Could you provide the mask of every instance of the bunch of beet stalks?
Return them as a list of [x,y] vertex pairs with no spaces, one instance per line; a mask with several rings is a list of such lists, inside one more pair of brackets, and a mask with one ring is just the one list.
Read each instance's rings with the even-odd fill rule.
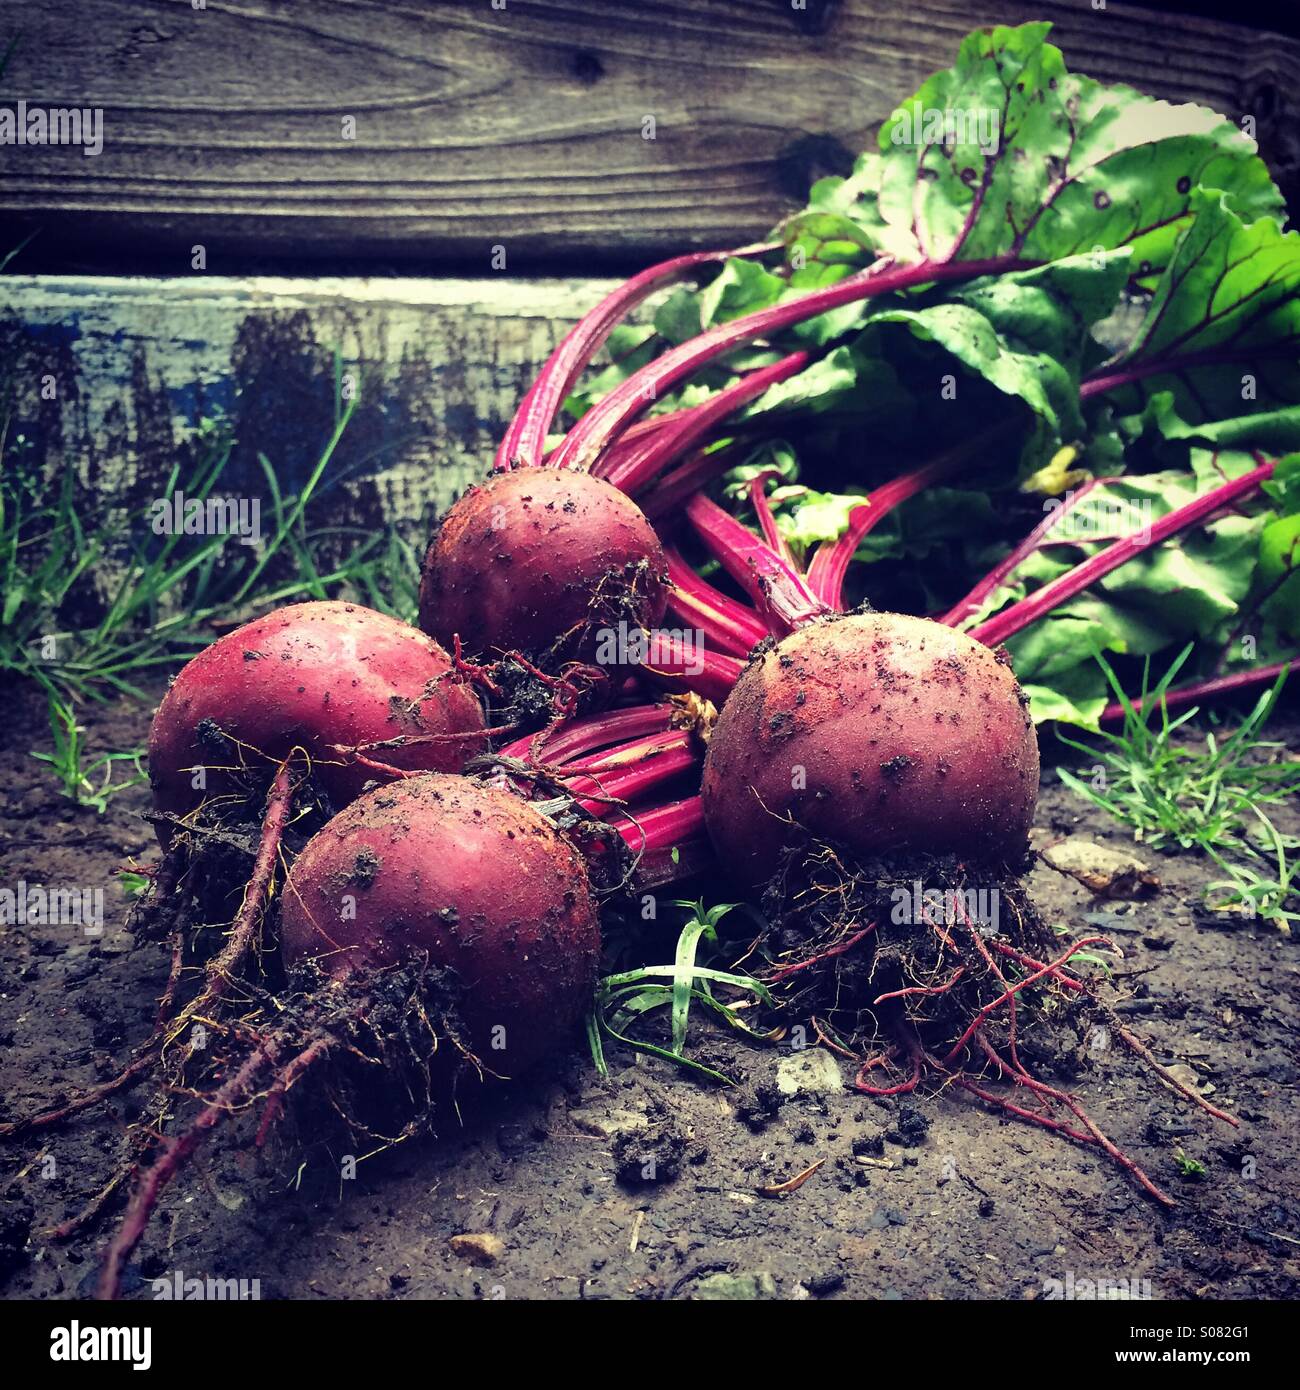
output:
[[[690,408],[651,414],[650,406],[712,361],[838,306],[892,291],[1003,271],[1002,260],[877,264],[838,283],[728,322],[660,355],[603,398],[547,452],[562,403],[615,326],[650,294],[737,256],[765,256],[774,246],[680,256],[637,275],[586,316],[560,343],[521,403],[486,482],[470,488],[443,517],[423,566],[418,629],[348,602],[310,602],[274,611],[223,637],[180,670],[154,717],[148,756],[162,857],[134,926],[139,936],[170,941],[173,961],[154,1029],[115,1078],[0,1129],[11,1137],[46,1129],[138,1083],[152,1087],[113,1179],[56,1233],[65,1238],[125,1199],[125,1212],[105,1251],[98,1292],[112,1298],[164,1187],[219,1121],[247,1111],[260,1148],[298,1087],[376,1149],[425,1131],[470,1082],[515,1077],[566,1042],[589,1005],[600,955],[600,898],[712,869],[762,898],[772,929],[750,954],[787,1015],[810,1019],[820,1040],[858,1063],[858,1088],[874,1096],[904,1094],[929,1077],[1109,1154],[1159,1203],[1172,1200],[1100,1130],[1069,1091],[1034,1074],[1049,1018],[1105,1027],[1185,1099],[1235,1125],[1170,1074],[1069,967],[1093,937],[1058,953],[1017,887],[1040,779],[1036,734],[1002,643],[1141,552],[1251,496],[1272,473],[1270,460],[1090,558],[990,619],[962,630],[1068,510],[1061,507],[944,617],[841,611],[845,577],[863,537],[895,507],[971,460],[970,449],[949,452],[873,491],[802,569],[780,536],[760,477],[750,487],[758,535],[709,498],[709,484],[736,462],[731,416],[810,361],[793,352]],[[1004,888],[1014,917],[992,932],[964,911],[964,887],[992,882]],[[910,921],[890,913],[897,886],[922,878],[950,892]],[[687,540],[719,562],[727,590],[704,580],[685,558]]]

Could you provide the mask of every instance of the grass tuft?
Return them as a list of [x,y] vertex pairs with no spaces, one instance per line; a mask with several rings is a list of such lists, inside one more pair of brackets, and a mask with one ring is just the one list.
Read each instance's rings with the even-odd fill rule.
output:
[[[717,946],[717,924],[738,904],[720,904],[706,909],[703,901],[676,900],[674,906],[687,910],[688,917],[679,934],[673,965],[645,966],[603,977],[598,983],[595,1003],[586,1025],[594,1064],[602,1076],[609,1075],[603,1047],[607,1039],[670,1062],[718,1083],[733,1086],[735,1079],[686,1055],[690,1010],[694,1002],[710,1010],[736,1030],[755,1040],[767,1037],[750,1028],[741,1017],[735,1001],[728,1001],[714,992],[720,986],[770,1005],[773,1001],[765,985],[747,975],[706,967],[697,962],[702,942]],[[635,1034],[666,1008],[671,1009],[670,1042],[667,1046]]]
[[1282,832],[1262,808],[1293,801],[1300,792],[1300,763],[1290,759],[1284,744],[1260,737],[1275,709],[1287,677],[1285,671],[1235,728],[1226,733],[1209,730],[1201,747],[1190,736],[1189,722],[1199,712],[1196,706],[1172,718],[1163,698],[1193,648],[1188,646],[1154,687],[1149,690],[1149,664],[1144,672],[1140,711],[1123,689],[1107,661],[1097,657],[1124,711],[1123,726],[1116,732],[1102,731],[1103,748],[1090,747],[1058,732],[1061,741],[1094,761],[1082,774],[1060,768],[1062,782],[1132,829],[1134,838],[1157,849],[1194,849],[1207,855],[1225,875],[1205,887],[1209,905],[1216,911],[1269,920],[1285,932],[1300,914],[1291,904],[1297,892],[1300,839]]
[[[346,597],[411,622],[418,604],[418,558],[409,544],[391,532],[376,535],[348,526],[309,527],[307,516],[360,399],[358,392],[343,398],[340,364],[336,363],[334,430],[300,491],[285,492],[268,458],[259,454],[269,502],[268,532],[259,546],[242,545],[230,535],[155,534],[151,504],[125,514],[110,508],[87,513],[69,468],[51,499],[44,479],[25,463],[23,438],[9,439],[8,419],[0,425],[0,673],[38,687],[47,698],[53,751],[32,754],[53,767],[65,796],[103,813],[110,797],[142,780],[141,749],[102,754],[87,762],[76,712],[77,704],[120,696],[146,700],[145,683],[208,646],[220,632],[280,603]],[[221,495],[220,486],[236,442],[223,418],[207,418],[196,426],[193,467],[174,465],[157,495],[168,498],[178,491],[198,502]],[[344,559],[328,564],[322,557],[342,553]],[[124,764],[137,774],[118,780]],[[69,615],[96,614],[90,622]]]

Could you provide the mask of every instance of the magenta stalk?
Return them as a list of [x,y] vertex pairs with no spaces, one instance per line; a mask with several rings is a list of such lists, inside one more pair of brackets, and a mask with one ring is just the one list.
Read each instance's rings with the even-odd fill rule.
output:
[[1004,585],[1017,568],[1034,552],[1065,515],[1076,506],[1095,488],[1121,480],[1117,478],[1098,479],[1094,477],[1069,495],[1060,507],[1049,514],[957,604],[939,619],[944,625],[957,626],[976,614],[993,594]]
[[811,318],[842,305],[927,284],[969,279],[1032,267],[1038,263],[1006,255],[979,261],[926,261],[902,268],[882,261],[831,286],[801,295],[717,326],[659,356],[621,383],[581,418],[556,451],[553,461],[559,467],[590,468],[608,445],[651,404],[709,362],[739,346]]
[[696,795],[642,812],[637,812],[634,818],[625,814],[609,817],[609,824],[625,840],[634,852],[645,853],[671,849],[703,834],[705,826],[701,799]]
[[755,612],[718,590],[697,574],[683,559],[674,546],[664,546],[670,584],[668,607],[674,615],[702,631],[707,639],[731,656],[746,657],[755,645],[769,635],[768,629]]
[[694,735],[691,731],[679,731],[659,736],[640,745],[620,750],[605,762],[598,761],[587,770],[562,773],[567,789],[579,805],[593,814],[605,817],[609,811],[635,802],[649,792],[700,766],[701,753]]
[[849,524],[838,539],[819,545],[808,568],[808,587],[831,608],[839,611],[843,605],[843,585],[850,562],[863,538],[900,505],[937,480],[949,474],[969,455],[969,445],[962,445],[947,452],[921,468],[892,480],[875,489],[850,513]]
[[663,731],[670,728],[679,711],[675,705],[663,701],[610,712],[603,712],[570,721],[548,735],[545,730],[522,737],[500,748],[497,757],[529,761],[550,767],[567,765],[573,760],[603,748]]
[[646,675],[670,690],[695,693],[718,705],[722,704],[739,679],[746,665],[743,660],[727,654],[699,648],[693,641],[688,645],[677,635],[667,636],[661,632],[657,634],[658,651],[653,665],[648,664],[643,668]]
[[777,469],[767,469],[753,478],[748,486],[751,506],[759,522],[762,534],[767,544],[788,564],[794,568],[796,562],[788,544],[781,534],[767,496],[767,484],[770,479],[781,477]]
[[1218,511],[1253,494],[1273,474],[1274,464],[1270,461],[1176,509],[1143,530],[1113,543],[1017,603],[970,630],[969,635],[989,646],[997,646],[1118,568],[1177,533],[1208,518]]
[[1263,360],[1295,360],[1295,348],[1264,350],[1248,345],[1242,348],[1219,348],[1181,355],[1167,348],[1157,357],[1099,369],[1081,383],[1079,395],[1082,401],[1130,385],[1153,376],[1179,373],[1200,366],[1218,366]]
[[828,606],[812,591],[801,573],[766,543],[702,493],[697,493],[686,506],[686,517],[708,549],[749,595],[761,612],[771,614],[783,633],[830,612]]
[[666,517],[677,510],[685,501],[713,479],[738,463],[742,450],[741,442],[736,441],[711,450],[697,452],[694,456],[670,471],[650,490],[638,496],[636,500],[645,515],[652,521]]
[[[1300,662],[1300,654],[1295,654],[1281,661],[1215,678],[1192,682],[1171,688],[1155,703],[1171,712],[1198,703],[1271,683]],[[1107,705],[1099,717],[1101,723],[1116,722],[1125,718],[1126,710],[1122,702],[1116,701]],[[1134,712],[1140,714],[1153,702],[1139,698],[1130,702]]]
[[762,396],[770,387],[798,373],[809,362],[809,354],[799,351],[788,355],[776,363],[749,373],[698,406],[669,417],[663,428],[652,433],[624,456],[610,461],[607,453],[593,469],[613,485],[630,494],[637,492],[668,466],[700,444],[715,427],[739,409]]
[[650,267],[621,285],[580,320],[561,341],[542,368],[534,384],[525,395],[499,447],[494,466],[498,470],[540,464],[546,437],[567,394],[613,330],[633,309],[658,290],[689,277],[697,268],[725,261],[728,257],[759,254],[774,247],[759,245],[728,251],[693,252]]

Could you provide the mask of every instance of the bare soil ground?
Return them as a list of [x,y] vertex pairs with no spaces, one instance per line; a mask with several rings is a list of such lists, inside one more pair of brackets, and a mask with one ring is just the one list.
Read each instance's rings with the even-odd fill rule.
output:
[[[1098,1122],[1180,1200],[1172,1215],[1158,1209],[1103,1155],[993,1113],[958,1093],[878,1101],[852,1092],[850,1064],[831,1063],[846,1089],[777,1099],[772,1084],[790,1049],[749,1047],[726,1035],[706,1039],[709,1059],[744,1079],[734,1090],[701,1085],[656,1061],[614,1053],[610,1079],[598,1077],[580,1040],[543,1075],[484,1100],[436,1137],[360,1163],[355,1180],[286,1131],[277,1153],[254,1161],[230,1128],[169,1189],[128,1281],[136,1297],[152,1297],[151,1280],[182,1275],[259,1280],[261,1298],[1043,1298],[1071,1278],[1077,1297],[1096,1279],[1148,1281],[1152,1298],[1300,1297],[1300,1126],[1296,1125],[1298,944],[1267,925],[1221,919],[1202,909],[1205,860],[1142,851],[1164,888],[1140,903],[1100,903],[1073,880],[1039,867],[1029,887],[1046,919],[1079,930],[1091,913],[1125,950],[1109,996],[1164,1063],[1183,1063],[1243,1125],[1237,1132],[1188,1107],[1118,1051],[1095,1057],[1075,1089]],[[11,692],[1,740],[0,881],[105,888],[105,933],[90,939],[76,926],[0,926],[0,1097],[9,1118],[110,1074],[150,1026],[169,963],[163,945],[132,946],[116,868],[154,853],[144,788],[121,796],[103,817],[66,801],[28,750],[46,746],[41,709]],[[44,1234],[108,1177],[144,1087],[50,1134],[0,1146],[0,1287],[8,1298],[65,1298],[88,1292],[103,1232],[56,1244]],[[1129,849],[1128,834],[1064,789],[1045,771],[1037,844],[1078,832]],[[91,750],[142,743],[149,712],[125,705],[86,714]],[[760,1194],[819,1160],[822,1168],[789,1196]],[[1177,1150],[1205,1165],[1199,1181],[1181,1178]],[[497,1236],[470,1249],[450,1238],[465,1233]]]

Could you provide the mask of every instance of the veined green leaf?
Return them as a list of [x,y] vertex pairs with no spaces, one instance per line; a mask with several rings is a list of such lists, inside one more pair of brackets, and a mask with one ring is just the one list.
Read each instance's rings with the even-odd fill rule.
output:
[[1012,253],[1034,260],[1052,260],[1096,249],[1132,248],[1134,273],[1148,277],[1162,269],[1193,212],[1191,199],[1198,186],[1222,190],[1247,219],[1282,215],[1282,200],[1252,142],[1233,124],[1207,108],[1156,101],[1123,86],[1109,86],[1067,72],[1060,50],[1045,42],[1050,25],[1036,23],[976,31],[964,40],[955,66],[932,76],[881,129],[880,216],[889,229],[881,248],[909,260],[950,255],[976,259]]
[[1193,190],[1189,203],[1195,217],[1181,237],[1160,280],[1132,345],[1096,372],[1093,386],[1104,385],[1120,410],[1139,411],[1155,392],[1169,392],[1177,414],[1183,422],[1224,421],[1266,410],[1287,410],[1295,429],[1300,425],[1300,398],[1300,232],[1283,232],[1272,216],[1244,222],[1223,193]]

